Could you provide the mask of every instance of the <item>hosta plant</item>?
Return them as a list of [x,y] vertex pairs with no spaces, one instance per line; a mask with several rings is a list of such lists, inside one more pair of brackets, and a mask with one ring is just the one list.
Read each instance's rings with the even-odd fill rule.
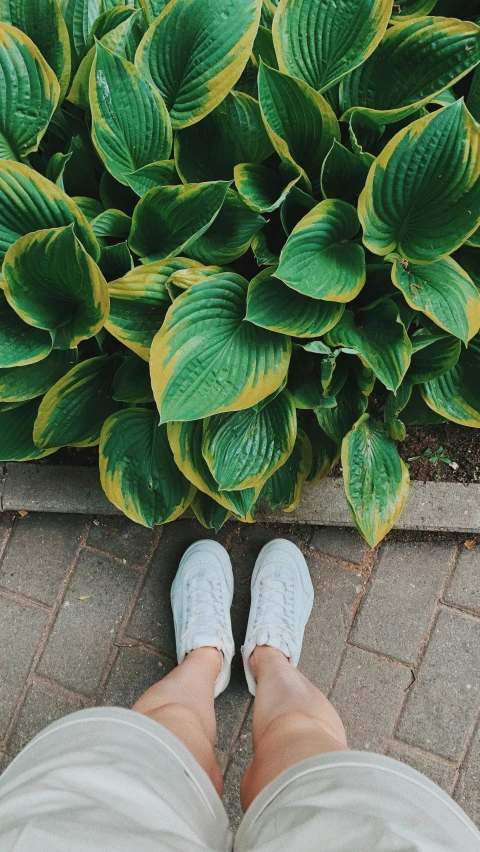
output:
[[34,461],[65,447],[99,446],[100,477],[108,498],[131,518],[149,527],[176,519],[189,505],[203,524],[217,530],[230,515],[250,523],[264,503],[290,511],[298,504],[303,483],[316,484],[341,459],[347,500],[357,527],[374,546],[393,525],[407,498],[409,476],[397,448],[408,424],[450,422],[480,427],[480,72],[479,3],[469,0],[227,0],[0,0],[0,459]]

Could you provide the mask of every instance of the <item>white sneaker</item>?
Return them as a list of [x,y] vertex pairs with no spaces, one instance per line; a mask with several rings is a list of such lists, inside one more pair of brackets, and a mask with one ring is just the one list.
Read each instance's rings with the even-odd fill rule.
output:
[[299,661],[305,628],[312,610],[314,598],[314,590],[306,562],[299,548],[290,541],[283,539],[275,539],[263,547],[256,561],[251,584],[251,607],[242,654],[247,682],[250,692],[255,696],[256,682],[250,664],[250,657],[257,645],[266,645],[278,649],[288,657],[292,665],[296,667]]
[[206,646],[213,646],[221,651],[223,658],[222,668],[215,685],[215,698],[228,686],[231,670],[231,662],[234,652],[234,643],[231,625],[230,611],[233,595],[234,579],[229,555],[223,546],[212,540],[199,540],[190,546],[183,555],[171,589],[171,599],[174,621],[178,664],[182,663],[189,651]]

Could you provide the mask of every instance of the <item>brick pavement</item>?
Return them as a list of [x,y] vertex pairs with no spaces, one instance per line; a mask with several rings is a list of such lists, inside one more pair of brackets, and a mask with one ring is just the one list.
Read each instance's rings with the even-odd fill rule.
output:
[[[297,542],[307,557],[316,591],[315,606],[306,633],[301,669],[329,696],[343,717],[351,747],[385,752],[426,773],[456,798],[480,825],[480,544],[469,551],[461,540],[394,538],[372,553],[353,531],[330,528],[255,526],[228,524],[217,536],[231,554],[237,581],[232,616],[236,643],[240,646],[248,617],[249,581],[257,552],[265,542],[281,534]],[[5,513],[0,524],[0,771],[46,723],[82,707],[106,704],[131,705],[142,691],[174,666],[174,639],[168,592],[180,555],[193,540],[209,534],[194,521],[178,521],[152,533],[121,518],[86,519],[76,516],[30,514],[23,518]],[[218,758],[225,775],[225,803],[235,827],[240,819],[238,788],[241,775],[251,756],[250,730],[252,705],[237,654],[230,689],[218,699]]]

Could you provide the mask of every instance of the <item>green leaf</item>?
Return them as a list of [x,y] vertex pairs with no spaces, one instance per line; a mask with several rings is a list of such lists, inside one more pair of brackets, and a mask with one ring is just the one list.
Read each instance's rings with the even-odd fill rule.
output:
[[108,282],[123,276],[134,268],[133,259],[128,248],[127,242],[122,242],[112,245],[103,247],[99,265],[102,273]]
[[52,157],[49,161],[46,172],[46,177],[62,189],[64,190],[63,174],[66,166],[72,156],[72,152],[70,151],[65,154],[58,152],[52,156]]
[[354,109],[365,112],[379,124],[394,122],[409,115],[460,79],[480,61],[480,30],[475,24],[450,18],[422,17],[390,27],[373,55],[350,75],[342,80],[340,91],[341,106],[344,112],[341,120],[347,120]]
[[273,148],[265,128],[259,103],[256,99],[243,92],[232,90],[228,95],[222,105],[225,109],[225,117],[229,124],[231,138],[233,142],[236,163],[244,162],[261,163],[273,152]]
[[177,169],[184,183],[232,179],[235,165],[250,157],[252,162],[262,162],[273,150],[263,123],[258,102],[243,93],[231,92],[223,102],[211,113],[195,124],[177,132],[175,139],[175,159]]
[[323,359],[317,357],[313,354],[307,353],[300,346],[294,344],[289,368],[287,388],[293,397],[296,409],[313,409],[322,403],[324,394],[322,383],[322,373]]
[[314,485],[326,477],[338,460],[340,455],[340,446],[330,439],[320,426],[317,419],[313,418],[305,425],[305,431],[312,447],[312,463],[311,468],[306,480],[309,485]]
[[359,110],[353,110],[349,119],[349,134],[351,146],[355,155],[369,168],[375,160],[374,155],[370,152],[376,148],[381,137],[385,129],[385,125],[377,123],[370,118],[368,114]]
[[461,351],[461,345],[459,340],[451,335],[440,335],[436,336],[425,333],[417,333],[412,339],[413,351],[411,363],[407,376],[407,380],[415,384],[422,383],[438,378],[456,365]]
[[256,212],[270,212],[278,208],[283,202],[291,189],[299,179],[300,175],[296,175],[287,183],[274,171],[262,165],[249,163],[243,163],[235,166],[234,173],[236,187],[243,201]]
[[285,462],[292,451],[296,440],[297,427],[295,406],[291,394],[284,390],[258,411],[252,408],[241,411],[215,415],[207,419],[204,426],[202,453],[220,489],[229,491],[260,486]]
[[167,428],[168,439],[173,453],[176,465],[186,478],[202,492],[228,510],[233,512],[245,521],[252,521],[251,511],[260,489],[249,488],[238,491],[220,491],[218,484],[212,475],[202,453],[203,421],[199,421],[168,423]]
[[219,504],[209,496],[197,490],[194,498],[192,502],[191,507],[198,521],[207,529],[213,529],[217,532],[229,518],[231,514],[229,510]]
[[312,450],[309,439],[302,430],[298,429],[297,436],[294,448],[286,461],[266,482],[261,491],[260,498],[265,500],[270,506],[272,510],[281,505],[285,512],[293,512],[300,500],[302,488],[312,466]]
[[471,279],[453,258],[445,258],[429,264],[404,264],[396,260],[392,268],[392,282],[400,289],[409,305],[413,308],[424,313],[441,328],[467,343],[480,330],[480,293]]
[[318,193],[320,188],[320,172],[322,163],[335,138],[340,139],[339,125],[332,109],[323,97],[305,83],[274,70],[261,63],[258,78],[260,106],[267,131],[274,148],[283,161],[298,167],[302,176],[303,187]]
[[94,233],[97,238],[108,238],[127,239],[130,233],[132,219],[120,210],[107,210],[102,212],[91,221],[91,226]]
[[148,364],[134,353],[131,353],[123,362],[115,374],[112,395],[115,400],[132,404],[150,402],[154,400],[153,393],[151,387]]
[[142,40],[136,58],[136,63],[141,73],[157,86],[169,110],[173,128],[178,129],[193,124],[209,113],[223,100],[240,76],[251,52],[259,21],[261,7],[259,0],[236,0],[234,5],[228,0],[171,0],[152,24]]
[[321,171],[321,187],[324,198],[338,198],[349,201],[354,200],[364,187],[368,171],[367,165],[358,157],[353,154],[335,139],[332,146],[323,163]]
[[62,0],[61,5],[70,40],[72,55],[72,71],[76,70],[87,48],[89,34],[95,21],[103,11],[103,0]]
[[350,0],[340,4],[333,0],[281,0],[273,24],[273,35],[276,52],[281,70],[306,82],[316,90],[325,91],[360,64],[374,51],[387,27],[391,9],[390,0]]
[[130,187],[141,197],[149,190],[161,186],[176,185],[180,183],[173,160],[163,160],[165,161],[154,162],[142,167],[136,171],[125,175],[125,177]]
[[431,409],[442,417],[464,426],[480,428],[480,392],[478,378],[480,367],[480,334],[470,341],[468,348],[463,350],[455,366],[440,377],[419,386],[420,392],[424,400]]
[[228,186],[228,182],[211,182],[199,184],[190,184],[179,186],[165,186],[150,190],[141,199],[134,210],[130,246],[134,252],[150,261],[159,260],[181,252],[190,244],[192,240],[205,232],[213,222],[224,202]]
[[340,319],[344,310],[344,305],[319,299],[313,299],[296,292],[282,282],[270,268],[261,272],[250,282],[247,303],[247,320],[259,326],[296,337],[313,338],[324,334],[334,327]]
[[271,68],[278,70],[278,64],[273,41],[272,31],[264,26],[259,26],[252,50],[252,54],[253,60],[258,67],[262,61]]
[[480,123],[480,66],[477,66],[474,73],[470,87],[468,96],[465,104],[475,120]]
[[42,458],[55,452],[57,448],[41,449],[36,446],[33,441],[33,429],[39,406],[39,399],[33,399],[23,404],[0,411],[0,460],[5,461],[28,461]]
[[139,72],[134,66],[121,57],[113,54],[97,42],[96,53],[90,78],[90,100],[92,115],[92,138],[96,148],[107,168],[120,183],[128,184],[127,175],[148,164],[169,158],[172,145],[172,133],[169,115],[162,98],[158,92]]
[[185,250],[190,256],[200,262],[219,265],[231,263],[247,251],[254,237],[266,225],[266,220],[246,206],[237,193],[228,189],[221,210],[207,230],[189,243]]
[[78,357],[76,350],[72,351],[53,350],[47,357],[35,363],[23,366],[15,366],[0,370],[0,402],[22,402],[42,395],[76,363]]
[[183,258],[177,258],[170,261],[162,261],[137,267],[126,273],[122,278],[109,282],[108,286],[110,297],[110,312],[104,328],[144,360],[149,360],[152,341],[162,324],[171,303],[170,297],[165,285],[173,272],[191,265],[197,266],[196,262]]
[[0,160],[0,261],[2,261],[9,247],[19,238],[43,228],[56,228],[74,223],[74,230],[77,237],[94,260],[99,260],[100,249],[95,237],[84,215],[73,201],[58,187],[26,165]]
[[375,254],[384,255],[396,250],[400,256],[414,263],[430,263],[454,251],[480,224],[480,160],[478,150],[480,131],[461,100],[450,106],[417,120],[397,133],[386,146],[369,171],[366,184],[359,200],[359,215],[364,231],[363,240],[367,248]]
[[180,515],[192,501],[195,490],[185,477],[178,471],[170,447],[165,426],[158,426],[158,414],[151,409],[135,408],[116,412],[107,419],[102,430],[99,451],[100,475],[102,486],[109,500],[134,521],[147,527],[172,521]]
[[[110,13],[117,13],[111,22],[114,27],[103,35],[97,37],[102,47],[133,62],[134,55],[129,55],[129,42],[135,41],[135,25],[139,17],[134,10],[125,6],[121,6],[111,10]],[[90,41],[92,45],[81,61],[72,82],[67,100],[82,109],[90,110],[90,97],[89,93],[91,72],[96,55],[96,48],[93,37]],[[102,17],[101,15],[95,23],[99,22]]]
[[359,224],[357,214],[354,207],[341,200],[327,199],[318,204],[300,220],[291,233],[281,253],[277,276],[289,286],[306,296],[336,302],[347,302],[352,300],[364,286],[366,278],[364,252],[361,246],[348,242],[358,231]]
[[422,17],[428,15],[435,5],[437,0],[400,0],[400,2],[394,4],[393,8],[392,19],[395,23],[405,21],[413,18]]
[[295,226],[305,214],[311,210],[317,203],[315,199],[310,195],[304,192],[296,186],[291,189],[280,209],[280,218],[283,229],[288,236]]
[[40,329],[33,328],[24,322],[9,305],[2,292],[0,292],[0,368],[12,367],[35,363],[46,357],[52,349],[52,338],[49,333]]
[[263,399],[279,387],[286,374],[290,357],[291,345],[289,338],[258,328],[245,319],[248,282],[237,274],[226,272],[209,277],[203,282],[193,286],[175,300],[168,312],[163,325],[152,344],[151,367],[152,386],[162,422],[173,420],[191,420],[226,411],[234,411],[249,407]]
[[61,339],[63,347],[76,347],[79,342],[95,335],[103,326],[107,317],[109,304],[107,285],[98,267],[76,237],[72,225],[33,232],[20,239],[10,247],[5,257],[3,268],[6,298],[14,309],[25,322],[38,328],[47,330]]
[[56,77],[31,39],[18,29],[6,23],[0,23],[0,158],[7,160],[18,160],[37,150],[59,100],[60,88]]
[[418,385],[414,385],[411,389],[411,394],[407,403],[402,412],[402,421],[407,425],[426,425],[444,423],[448,420],[437,413],[427,406],[422,397]]
[[412,393],[412,386],[408,380],[405,380],[396,392],[390,392],[387,396],[384,411],[384,421],[392,439],[399,441],[405,440],[406,434],[406,429],[403,421],[399,419],[399,415],[408,403]]
[[480,248],[480,226],[466,241],[466,246],[471,246],[476,248]]
[[56,0],[0,0],[0,20],[17,28],[27,35],[34,43],[54,73],[60,85],[60,91],[59,102],[63,101],[69,84],[71,68],[70,46],[68,32],[62,15]]
[[169,0],[140,0],[140,5],[144,12],[148,23],[153,22],[163,10],[167,4]]
[[41,449],[65,446],[89,446],[98,443],[102,427],[106,418],[120,406],[112,397],[113,378],[119,361],[106,355],[86,360],[74,367],[55,384],[45,395],[39,407],[33,434],[34,443]]
[[72,200],[73,200],[89,222],[90,222],[104,212],[103,205],[96,199],[83,196],[74,196]]
[[371,547],[375,547],[392,527],[402,511],[408,494],[409,482],[409,474],[406,466],[399,456],[394,441],[387,435],[384,426],[376,422],[366,413],[356,423],[343,442],[341,457],[346,495],[348,503],[357,527]]
[[344,437],[349,431],[353,425],[364,412],[367,406],[367,396],[360,390],[356,376],[351,373],[334,399],[335,405],[322,405],[315,408],[315,414],[320,425],[331,440],[340,445]]
[[338,324],[328,333],[327,342],[333,346],[342,346],[356,349],[388,390],[396,391],[409,368],[412,350],[412,345],[399,315],[398,307],[392,300],[386,299],[375,307],[355,313],[347,309]]

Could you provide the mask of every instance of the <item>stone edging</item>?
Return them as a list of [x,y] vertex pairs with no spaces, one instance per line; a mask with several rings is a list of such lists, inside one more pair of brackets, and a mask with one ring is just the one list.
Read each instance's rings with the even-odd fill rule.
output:
[[[18,510],[97,515],[116,515],[121,514],[105,497],[100,485],[97,466],[87,467],[47,464],[34,464],[9,463],[4,465],[0,483],[0,507],[3,511]],[[480,533],[480,484],[463,485],[458,483],[424,482],[413,481],[411,485],[406,507],[396,525],[396,529]],[[258,520],[333,526],[354,526],[348,509],[341,479],[327,479],[311,488],[305,486],[300,504],[292,514],[278,510],[266,513]]]

